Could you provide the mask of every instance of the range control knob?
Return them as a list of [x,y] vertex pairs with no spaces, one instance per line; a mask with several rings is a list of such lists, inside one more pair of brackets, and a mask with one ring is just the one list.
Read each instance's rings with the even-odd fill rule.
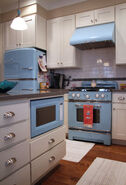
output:
[[85,95],[88,100],[89,98],[91,97],[87,94]]
[[78,99],[80,96],[79,92],[76,96],[77,96]]
[[101,96],[101,98],[105,98],[105,94],[102,93]]
[[75,93],[73,93],[72,95],[73,99],[75,97]]
[[99,94],[94,95],[97,97],[95,98],[99,98]]

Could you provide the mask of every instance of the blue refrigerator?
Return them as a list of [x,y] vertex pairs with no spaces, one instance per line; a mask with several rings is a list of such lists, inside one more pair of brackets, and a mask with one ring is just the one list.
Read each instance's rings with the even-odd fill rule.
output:
[[38,62],[39,58],[46,54],[46,51],[42,51],[38,49],[32,48],[19,48],[21,49],[10,50],[6,51],[4,55],[4,76],[5,80],[17,81],[17,85],[10,91],[9,92],[15,93],[19,93],[34,92],[38,90],[36,89],[39,89],[38,77],[39,73],[39,69]]

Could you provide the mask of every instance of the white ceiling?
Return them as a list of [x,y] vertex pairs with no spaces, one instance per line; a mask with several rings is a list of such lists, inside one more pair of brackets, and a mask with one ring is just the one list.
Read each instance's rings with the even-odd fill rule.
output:
[[[20,0],[20,7],[26,6],[34,3],[38,3],[39,4],[43,7],[48,10],[50,10],[61,7],[66,6],[77,3],[86,1],[88,0]],[[5,12],[10,10],[15,9],[18,7],[18,0],[0,0],[0,12]]]

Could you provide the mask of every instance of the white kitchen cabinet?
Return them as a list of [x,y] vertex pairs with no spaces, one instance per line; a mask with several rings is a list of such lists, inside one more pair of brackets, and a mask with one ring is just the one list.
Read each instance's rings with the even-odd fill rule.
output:
[[126,20],[125,22],[126,16],[126,2],[125,4],[121,4],[116,6],[116,64],[126,64],[126,50],[125,52],[126,44]]
[[53,68],[58,67],[58,66],[60,62],[60,24],[61,24],[60,22],[61,18],[58,18],[54,19],[47,21],[47,52],[48,50],[47,55],[47,64],[48,68]]
[[54,19],[48,21],[47,24],[47,63],[47,67],[50,68],[56,68],[75,67],[79,67],[77,63],[75,62],[77,61],[76,54],[76,49],[72,46],[70,46],[69,42],[72,35],[75,29],[75,15],[69,15],[71,16],[67,16]]
[[113,98],[112,102],[113,100],[112,107],[112,139],[117,140],[126,141],[126,94],[124,93],[113,93]]
[[31,171],[32,179],[32,183],[35,183],[37,180],[38,179],[43,176],[53,168],[54,168],[61,159],[65,156],[66,150],[66,145],[65,141],[63,141],[57,145],[53,148],[47,152],[40,156],[36,159],[31,162]]
[[[8,185],[17,183],[18,184],[22,184],[20,183],[26,181],[28,185],[30,184],[30,178],[29,173],[30,175],[30,170],[28,167],[27,170],[29,169],[28,174],[28,176],[23,176],[24,180],[19,181],[19,180],[16,176],[16,174],[23,175],[25,170],[24,166],[30,163],[30,155],[29,146],[30,132],[29,111],[29,102],[26,100],[15,100],[17,101],[11,100],[13,101],[0,101],[0,153],[0,180],[2,184],[6,184]],[[19,171],[17,170],[22,169]]]
[[82,13],[76,14],[76,27],[81,27],[90,26],[96,24],[101,24],[111,22],[115,21],[114,20],[114,6],[112,6],[110,7],[104,8],[91,11],[84,12]]
[[32,139],[31,139],[30,143],[31,163],[31,177],[33,185],[36,182],[53,168],[56,166],[60,159],[61,160],[63,158],[66,152],[65,135],[65,126],[60,126],[44,134],[42,134]]
[[32,184],[30,182],[30,165],[28,165],[24,167],[19,170],[7,178],[0,182],[0,185],[28,185]]
[[28,26],[28,29],[23,31],[17,31],[10,28],[11,21],[4,23],[4,50],[8,50],[13,49],[25,47],[36,47],[47,50],[46,49],[46,20],[40,16],[35,14],[36,15],[33,15],[25,17],[24,18]]

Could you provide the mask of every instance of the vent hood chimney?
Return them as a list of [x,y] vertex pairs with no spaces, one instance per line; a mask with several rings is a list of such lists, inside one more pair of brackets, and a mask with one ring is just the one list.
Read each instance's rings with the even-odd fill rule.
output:
[[87,27],[77,28],[74,32],[70,41],[70,45],[71,45],[83,50],[96,48],[100,48],[111,47],[115,46],[115,33],[114,26],[115,28],[114,22],[110,23],[98,25],[90,26]]

